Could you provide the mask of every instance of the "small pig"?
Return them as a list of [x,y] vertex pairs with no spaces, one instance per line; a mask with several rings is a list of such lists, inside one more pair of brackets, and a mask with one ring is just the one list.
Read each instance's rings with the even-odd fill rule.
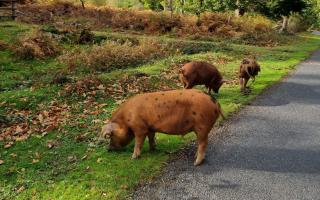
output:
[[196,85],[204,85],[208,88],[208,92],[210,95],[212,89],[215,93],[218,93],[220,88],[225,81],[223,79],[221,74],[217,69],[216,67],[208,63],[204,62],[193,61],[186,64],[181,68],[180,73],[180,79],[182,82],[184,86],[184,88],[188,89],[192,88]]
[[155,140],[155,133],[159,132],[171,135],[184,135],[192,131],[196,132],[198,143],[198,148],[194,165],[200,165],[204,159],[206,147],[208,142],[208,134],[219,116],[224,117],[219,103],[207,95],[198,90],[192,89],[190,90],[177,90],[140,94],[130,98],[117,109],[108,123],[102,127],[101,138],[110,138],[109,150],[118,149],[127,145],[135,138],[135,144],[132,159],[135,159],[140,156],[142,146],[146,137],[148,137],[150,150],[154,150],[156,145]]
[[251,78],[253,79],[253,83],[255,80],[255,76],[257,76],[260,71],[261,71],[260,66],[257,62],[255,58],[254,59],[250,59],[246,58],[242,60],[239,70],[239,80],[241,91],[245,91],[248,80]]

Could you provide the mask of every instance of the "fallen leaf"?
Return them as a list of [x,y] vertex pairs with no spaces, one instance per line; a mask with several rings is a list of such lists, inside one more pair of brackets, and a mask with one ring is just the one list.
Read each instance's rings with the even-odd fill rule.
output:
[[53,141],[52,140],[48,140],[47,143],[47,147],[50,149],[54,147],[55,145]]
[[44,111],[42,112],[44,116],[49,117],[49,112],[48,111]]
[[99,119],[95,119],[91,121],[93,122],[91,123],[99,123],[103,121]]
[[41,133],[42,138],[43,137],[47,135],[49,133],[45,131]]
[[76,161],[77,160],[76,156],[72,155],[73,156],[68,156],[67,160],[68,158],[68,162],[70,162],[71,163]]
[[105,88],[101,83],[97,88],[97,89],[102,90],[106,89]]
[[76,136],[75,139],[75,140],[80,142],[85,140],[88,134],[89,133],[84,133],[86,134],[81,134]]
[[101,163],[102,162],[102,158],[98,158],[97,161],[97,163]]
[[104,107],[108,105],[109,104],[105,103],[103,104],[99,104],[98,107],[100,108]]
[[13,173],[17,170],[16,169],[15,167],[9,167],[8,173],[9,171],[9,173]]
[[56,124],[52,124],[46,128],[45,131],[45,132],[49,132],[56,128],[58,126]]
[[97,115],[104,112],[103,110],[97,110],[92,112],[88,113],[91,115]]
[[32,162],[34,164],[39,162],[39,159],[33,159]]
[[20,137],[17,137],[16,136],[15,141],[23,141],[27,139],[28,137],[28,135],[24,135]]
[[115,102],[118,106],[119,105],[123,103],[125,101],[123,100],[119,100]]
[[0,165],[1,165],[5,162],[3,160],[0,160]]
[[85,155],[80,159],[83,160],[87,158],[87,155]]
[[24,188],[26,187],[22,186],[17,190],[17,193],[20,193],[26,189]]
[[19,126],[17,126],[14,134],[16,135],[23,132],[23,129]]
[[40,158],[40,154],[37,152],[36,151],[35,156],[38,160]]
[[4,145],[5,150],[6,149],[10,148],[13,144],[13,142],[8,142],[8,143]]
[[11,153],[10,156],[14,158],[15,157],[17,157],[17,154],[15,153]]
[[38,118],[41,124],[42,123],[44,122],[44,118],[42,114],[40,113],[38,116]]
[[119,187],[122,189],[128,189],[128,185],[124,184]]

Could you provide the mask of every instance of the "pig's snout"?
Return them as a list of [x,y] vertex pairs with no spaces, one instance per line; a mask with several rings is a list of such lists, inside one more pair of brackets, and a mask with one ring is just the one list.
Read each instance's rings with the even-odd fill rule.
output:
[[121,149],[121,147],[113,144],[111,141],[108,148],[108,151],[112,151]]
[[108,152],[116,150],[116,147],[110,143],[108,147],[108,151],[110,151]]

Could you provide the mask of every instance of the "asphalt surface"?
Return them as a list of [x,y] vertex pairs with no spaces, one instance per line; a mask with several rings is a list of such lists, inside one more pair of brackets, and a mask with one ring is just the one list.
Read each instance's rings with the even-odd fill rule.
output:
[[138,188],[131,198],[139,200],[151,200],[163,199],[174,200],[179,199],[198,200],[211,200],[232,199],[257,200],[272,199],[281,200],[285,199],[292,200],[300,199],[307,200],[320,200],[320,50],[313,54],[311,58],[300,64],[295,72],[282,82],[266,92],[230,120],[224,125],[213,132],[208,146],[206,160],[201,167],[193,167],[195,144],[186,150],[180,152],[155,180]]

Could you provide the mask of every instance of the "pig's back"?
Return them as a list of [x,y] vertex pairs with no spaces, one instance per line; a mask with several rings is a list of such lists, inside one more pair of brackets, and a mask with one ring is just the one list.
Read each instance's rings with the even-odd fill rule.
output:
[[187,77],[193,76],[197,76],[197,79],[194,81],[199,84],[203,84],[209,81],[217,74],[219,74],[219,73],[216,68],[212,65],[208,63],[204,62],[194,61],[189,63],[184,66],[185,72],[185,76],[189,76]]
[[191,89],[189,90],[177,90],[162,92],[149,93],[138,95],[130,99],[127,102],[125,106],[126,114],[128,118],[133,119],[132,124],[144,122],[149,126],[156,131],[163,132],[170,134],[175,134],[186,133],[192,130],[195,123],[199,123],[199,119],[210,124],[214,117],[215,111],[215,103],[211,101],[211,97],[197,90]]

